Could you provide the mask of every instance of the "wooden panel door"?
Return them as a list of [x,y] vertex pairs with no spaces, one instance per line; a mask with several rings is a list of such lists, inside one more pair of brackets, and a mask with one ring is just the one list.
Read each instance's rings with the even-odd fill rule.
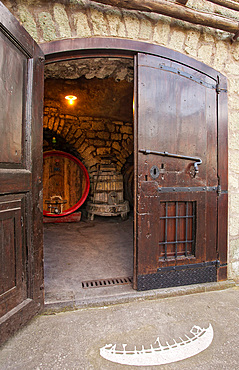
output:
[[218,81],[188,66],[160,57],[138,53],[136,64],[137,75],[136,84],[136,104],[135,121],[137,142],[136,143],[136,166],[137,170],[136,199],[136,220],[135,287],[140,290],[216,281],[219,259],[217,243],[218,209],[218,121],[217,113],[218,95]]
[[43,90],[43,66],[44,57],[39,47],[4,6],[0,2],[0,142],[0,332],[0,343],[4,342],[11,334],[31,318],[43,306],[43,265],[42,220],[42,183],[41,179],[42,163],[42,112]]

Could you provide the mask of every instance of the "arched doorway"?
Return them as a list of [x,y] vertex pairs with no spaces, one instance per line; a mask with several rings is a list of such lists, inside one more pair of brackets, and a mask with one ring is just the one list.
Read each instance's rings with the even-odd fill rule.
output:
[[134,287],[139,290],[220,280],[226,278],[226,224],[222,220],[222,215],[226,209],[227,189],[226,160],[221,153],[226,149],[226,141],[223,137],[226,132],[226,117],[222,112],[226,102],[226,81],[224,77],[209,67],[188,57],[165,48],[140,42],[118,39],[91,38],[93,39],[75,39],[58,41],[42,45],[46,58],[46,63],[81,58],[111,57],[134,58],[134,97],[135,103],[134,126],[134,161],[135,165],[134,180],[135,189],[134,224]]

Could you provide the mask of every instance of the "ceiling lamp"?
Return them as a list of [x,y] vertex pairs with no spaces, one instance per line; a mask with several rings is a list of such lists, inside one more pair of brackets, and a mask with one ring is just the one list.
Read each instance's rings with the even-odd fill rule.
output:
[[72,95],[68,95],[64,97],[66,98],[64,99],[68,100],[69,104],[72,105],[73,105],[74,101],[78,98],[76,96]]

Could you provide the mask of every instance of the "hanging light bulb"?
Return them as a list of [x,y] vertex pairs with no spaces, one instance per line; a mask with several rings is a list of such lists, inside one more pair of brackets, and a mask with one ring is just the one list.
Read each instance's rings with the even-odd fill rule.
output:
[[73,95],[69,95],[64,97],[66,98],[64,99],[68,100],[69,104],[72,105],[74,104],[74,102],[77,98],[77,97]]

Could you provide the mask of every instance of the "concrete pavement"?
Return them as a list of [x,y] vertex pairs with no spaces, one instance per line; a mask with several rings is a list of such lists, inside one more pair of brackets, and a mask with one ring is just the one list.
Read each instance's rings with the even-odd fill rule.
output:
[[161,343],[172,342],[173,337],[178,342],[180,338],[189,333],[194,324],[206,329],[211,322],[214,330],[214,337],[212,343],[207,349],[193,357],[166,365],[156,366],[140,366],[141,369],[204,369],[239,369],[239,287],[235,286],[228,289],[159,299],[148,299],[138,300],[127,303],[91,308],[84,308],[74,311],[41,315],[35,318],[31,322],[4,345],[0,351],[0,369],[28,370],[69,369],[85,370],[132,369],[138,367],[117,364],[104,359],[100,355],[99,349],[109,342],[122,349],[122,344],[127,344],[129,349],[134,348],[141,349],[143,344],[148,349],[159,338]]

